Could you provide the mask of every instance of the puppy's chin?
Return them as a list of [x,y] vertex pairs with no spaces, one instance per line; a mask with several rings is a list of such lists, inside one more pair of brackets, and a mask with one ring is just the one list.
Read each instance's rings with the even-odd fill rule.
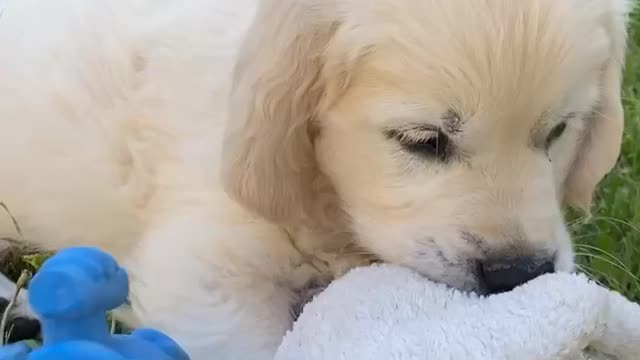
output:
[[487,295],[489,292],[482,284],[475,272],[466,271],[466,269],[450,269],[449,271],[450,275],[444,277],[434,277],[424,273],[421,273],[422,276],[433,282],[445,285],[450,288],[466,293],[473,293],[479,295]]

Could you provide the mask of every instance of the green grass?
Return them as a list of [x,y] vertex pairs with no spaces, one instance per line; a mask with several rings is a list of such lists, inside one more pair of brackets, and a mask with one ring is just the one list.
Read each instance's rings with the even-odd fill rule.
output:
[[621,157],[617,166],[600,185],[592,212],[592,218],[575,218],[571,223],[571,228],[575,236],[578,261],[581,269],[598,279],[602,283],[622,293],[635,301],[640,301],[640,14],[638,10],[632,17],[632,23],[629,40],[629,49],[623,90],[626,124]]

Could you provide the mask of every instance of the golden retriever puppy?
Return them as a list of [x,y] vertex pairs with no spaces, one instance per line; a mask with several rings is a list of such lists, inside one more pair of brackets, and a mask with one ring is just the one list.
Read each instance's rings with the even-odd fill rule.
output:
[[196,359],[270,359],[294,317],[293,311],[307,287],[328,282],[350,268],[376,259],[409,266],[427,277],[458,288],[487,294],[505,291],[544,273],[573,270],[573,254],[561,211],[564,204],[588,209],[595,186],[617,161],[623,126],[620,90],[630,0],[233,0],[116,0],[108,2],[25,0],[5,0],[0,26],[0,197],[22,226],[22,237],[14,233],[10,219],[0,224],[2,232],[53,249],[74,245],[94,245],[113,253],[131,274],[131,303],[119,316],[132,325],[152,326],[168,332]]

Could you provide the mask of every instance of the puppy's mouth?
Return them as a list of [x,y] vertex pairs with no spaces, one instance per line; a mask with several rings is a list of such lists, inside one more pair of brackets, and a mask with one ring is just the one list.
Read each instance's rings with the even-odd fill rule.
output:
[[[420,270],[413,266],[408,266],[430,281],[443,284],[453,289],[482,296],[488,296],[510,291],[542,275],[556,272],[557,255],[548,256],[543,254],[531,255],[507,256],[503,254],[492,257],[484,257],[480,260],[476,259],[463,261],[452,261],[443,255],[441,250],[431,253],[438,259],[443,270],[438,274],[431,273],[426,269]],[[291,311],[294,321],[300,316],[305,306],[326,289],[333,280],[321,282],[314,280],[298,291],[298,300],[292,307]],[[371,259],[370,265],[387,262],[378,259]]]
[[316,296],[322,292],[328,287],[330,283],[322,283],[312,282],[300,290],[297,302],[293,305],[291,310],[294,321],[297,320],[302,313],[305,306],[313,300]]
[[[335,279],[318,280],[316,277],[297,292],[297,301],[291,306],[291,312],[294,322],[301,315],[306,305],[311,302],[314,298],[325,290]],[[362,266],[367,264],[372,265],[382,263],[384,262],[370,254],[369,254],[367,259]]]

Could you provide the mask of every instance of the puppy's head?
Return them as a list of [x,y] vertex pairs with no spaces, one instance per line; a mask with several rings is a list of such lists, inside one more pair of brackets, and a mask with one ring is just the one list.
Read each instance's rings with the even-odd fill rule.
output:
[[573,269],[573,256],[561,209],[566,204],[588,209],[594,188],[617,161],[623,126],[620,86],[625,49],[628,2],[621,0],[424,1],[408,0],[283,0],[263,2],[243,47],[236,72],[225,158],[225,179],[228,191],[247,207],[280,224],[346,223],[358,242],[384,260],[409,266],[431,278],[462,289],[493,292],[508,289],[543,272]]

